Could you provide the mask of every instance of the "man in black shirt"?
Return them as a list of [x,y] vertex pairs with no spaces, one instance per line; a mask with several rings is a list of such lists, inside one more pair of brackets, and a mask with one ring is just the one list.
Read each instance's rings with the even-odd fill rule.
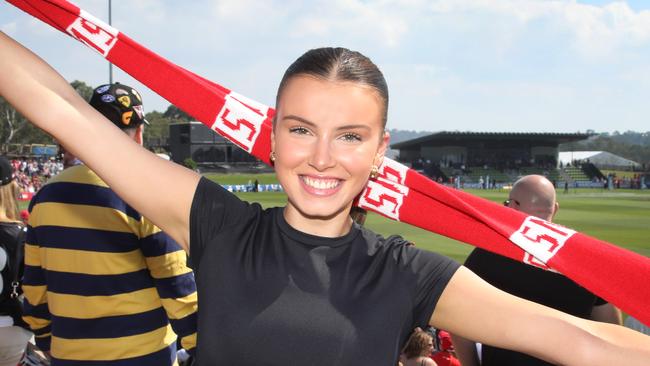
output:
[[[577,316],[598,321],[620,324],[620,312],[614,307],[561,274],[545,270],[532,265],[512,260],[476,247],[466,260],[465,266],[494,286],[515,295],[559,310]],[[559,208],[556,198],[555,188],[549,180],[539,175],[528,175],[515,182],[505,205],[514,209],[551,222]],[[524,354],[487,345],[482,345],[481,366],[533,365],[538,366],[551,364]],[[475,343],[454,335],[454,344],[463,366],[479,365]]]

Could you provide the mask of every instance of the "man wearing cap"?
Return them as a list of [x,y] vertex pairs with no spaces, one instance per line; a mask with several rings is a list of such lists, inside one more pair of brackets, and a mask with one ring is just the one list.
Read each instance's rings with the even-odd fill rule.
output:
[[[193,274],[186,264],[186,254],[173,240],[122,200],[96,174],[82,163],[65,170],[46,184],[31,201],[26,250],[24,283],[25,301],[25,320],[35,333],[37,345],[52,355],[52,365],[140,365],[176,365],[176,333],[180,337],[183,348],[193,351],[196,343],[196,323],[197,297]],[[121,83],[97,87],[89,103],[137,143],[142,145],[145,120],[139,92]]]
[[[468,257],[464,265],[493,286],[519,297],[551,307],[572,315],[597,321],[621,324],[620,312],[613,306],[585,289],[561,274],[549,271],[489,252],[476,247]],[[559,205],[556,200],[555,186],[546,178],[539,175],[529,175],[521,178],[514,184],[505,205],[519,211],[551,222],[558,211]],[[487,366],[495,365],[502,366],[514,365],[539,366],[551,364],[528,355],[483,344],[480,365]],[[454,335],[453,342],[458,356],[463,366],[479,365],[475,343]]]

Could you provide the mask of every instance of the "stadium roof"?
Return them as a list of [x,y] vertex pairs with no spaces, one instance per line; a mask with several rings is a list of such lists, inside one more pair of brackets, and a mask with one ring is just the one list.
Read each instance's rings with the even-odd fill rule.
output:
[[589,138],[593,134],[583,133],[548,133],[526,132],[471,132],[449,131],[441,131],[425,136],[409,140],[396,143],[391,145],[391,149],[403,149],[427,143],[432,143],[438,141],[461,140],[484,140],[488,139],[493,140],[526,140],[545,141],[561,143],[565,143],[582,140]]
[[619,156],[605,151],[568,151],[559,153],[559,161],[565,165],[575,160],[585,160],[589,159],[590,162],[597,166],[624,167],[639,167],[640,164],[631,160]]

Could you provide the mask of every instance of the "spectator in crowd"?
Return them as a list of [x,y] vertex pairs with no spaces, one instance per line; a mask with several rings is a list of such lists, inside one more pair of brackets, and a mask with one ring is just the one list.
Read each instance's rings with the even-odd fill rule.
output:
[[63,169],[68,169],[67,168],[81,164],[81,161],[75,156],[70,152],[66,150],[63,146],[59,144],[58,154],[63,167]]
[[[587,319],[617,324],[621,324],[620,312],[613,306],[562,275],[504,257],[476,247],[470,254],[465,262],[465,266],[494,286],[514,295]],[[556,199],[555,189],[548,179],[539,175],[527,175],[515,182],[507,200],[503,203],[514,209],[551,222],[559,209]],[[482,366],[500,365],[552,365],[548,363],[525,354],[503,349],[484,344],[482,348]],[[478,365],[475,345],[473,341],[455,335],[454,344],[463,366]]]
[[36,159],[32,158],[16,158],[11,161],[11,164],[14,168],[16,180],[21,192],[32,194],[39,190],[43,183],[48,179],[60,173],[63,169],[63,163],[53,158],[40,158]]
[[[30,228],[26,247],[25,294],[25,319],[36,335],[36,342],[41,349],[50,351],[53,365],[106,365],[176,365],[176,332],[184,348],[193,351],[196,343],[196,321],[197,299],[193,273],[186,265],[186,254],[173,240],[123,201],[92,171],[82,163],[67,169],[45,185],[31,201]],[[102,85],[94,91],[90,104],[122,130],[133,141],[141,145],[145,121],[140,96],[133,88],[121,84]]]
[[456,357],[451,338],[450,334],[444,330],[440,330],[437,334],[439,342],[438,350],[431,356],[438,366],[461,366],[460,361]]
[[13,175],[13,168],[6,158],[0,156],[0,366],[16,366],[21,357],[32,334],[21,318],[22,315],[19,296],[21,292],[18,283],[23,271],[24,232],[25,227],[20,219],[16,200],[18,188]]
[[437,366],[436,362],[431,357],[432,353],[434,350],[434,341],[432,336],[428,333],[419,328],[416,328],[404,347],[402,360],[401,361],[404,366]]

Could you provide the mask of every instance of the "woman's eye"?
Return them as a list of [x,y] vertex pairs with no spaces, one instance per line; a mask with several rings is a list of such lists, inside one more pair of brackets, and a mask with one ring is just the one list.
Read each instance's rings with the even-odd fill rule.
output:
[[353,133],[347,133],[343,135],[342,134],[341,139],[347,142],[357,142],[362,140],[361,136],[357,134]]
[[298,135],[308,134],[309,132],[306,128],[302,127],[293,127],[289,129],[289,132],[291,133],[300,134]]

